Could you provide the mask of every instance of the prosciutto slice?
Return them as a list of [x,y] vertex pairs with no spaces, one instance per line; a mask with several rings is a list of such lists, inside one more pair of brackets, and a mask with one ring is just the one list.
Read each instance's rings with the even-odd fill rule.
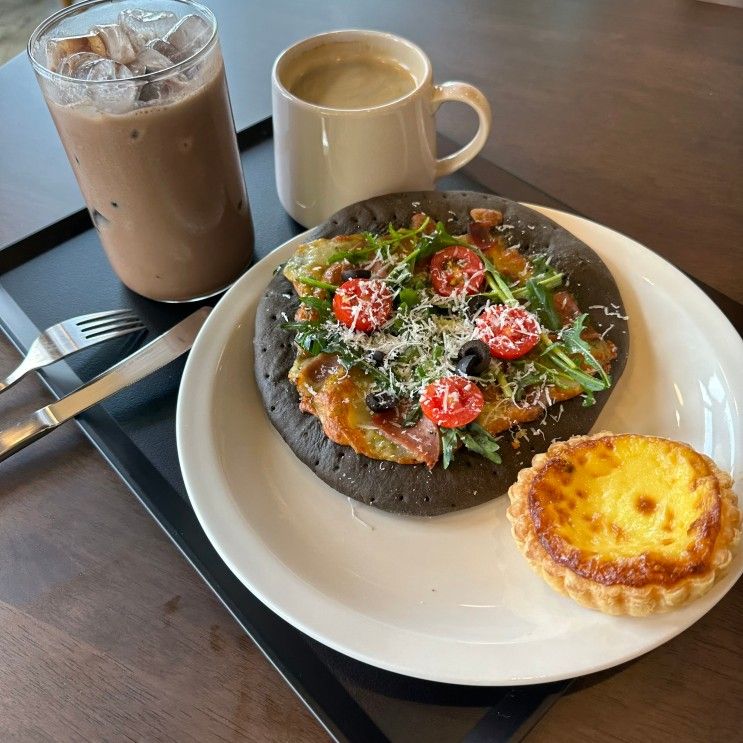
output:
[[414,426],[405,427],[402,422],[402,415],[396,409],[385,413],[377,413],[372,416],[373,422],[387,438],[407,450],[432,470],[441,455],[441,444],[437,426],[423,415]]

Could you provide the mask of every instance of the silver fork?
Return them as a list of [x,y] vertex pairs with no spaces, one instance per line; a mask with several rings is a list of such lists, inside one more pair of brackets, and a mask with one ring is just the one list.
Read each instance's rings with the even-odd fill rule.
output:
[[24,359],[13,372],[4,379],[0,379],[0,392],[10,387],[31,371],[41,368],[79,351],[106,341],[146,329],[136,315],[129,310],[114,310],[83,315],[65,320],[43,331],[32,343]]

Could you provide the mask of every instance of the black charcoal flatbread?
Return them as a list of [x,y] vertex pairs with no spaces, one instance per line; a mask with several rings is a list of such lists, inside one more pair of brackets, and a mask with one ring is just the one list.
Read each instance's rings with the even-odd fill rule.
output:
[[[280,274],[275,275],[258,306],[254,341],[256,377],[270,420],[300,460],[338,492],[369,505],[398,514],[433,516],[474,506],[505,494],[522,467],[528,466],[534,454],[544,451],[553,440],[589,432],[612,390],[596,394],[596,405],[584,408],[580,397],[564,402],[562,415],[558,419],[559,404],[550,408],[544,421],[524,425],[527,435],[514,450],[510,431],[501,437],[502,464],[496,465],[461,448],[449,468],[444,470],[440,463],[430,472],[424,465],[403,465],[371,459],[327,439],[317,417],[299,411],[298,395],[287,375],[296,355],[291,333],[281,328],[283,314],[291,318],[299,304],[291,284]],[[538,212],[497,196],[472,192],[404,192],[380,197],[349,206],[331,217],[320,229],[317,237],[330,237],[364,231],[383,232],[389,224],[408,227],[413,214],[422,211],[445,224],[451,235],[466,233],[472,207],[494,208],[502,211],[511,244],[520,243],[523,253],[552,255],[552,265],[569,276],[569,290],[574,294],[582,311],[589,313],[593,326],[602,331],[613,325],[607,336],[618,346],[618,354],[610,370],[615,386],[625,366],[630,343],[623,302],[613,277],[601,259],[585,244]]]

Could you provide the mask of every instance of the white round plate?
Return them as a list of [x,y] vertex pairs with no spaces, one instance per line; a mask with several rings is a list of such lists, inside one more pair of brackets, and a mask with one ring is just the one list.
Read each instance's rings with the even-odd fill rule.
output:
[[[706,596],[672,613],[642,619],[613,617],[583,608],[552,590],[529,568],[513,542],[505,515],[506,496],[475,508],[430,519],[393,516],[351,501],[326,485],[295,457],[267,419],[254,379],[252,342],[256,305],[273,272],[307,237],[307,232],[281,246],[247,272],[222,299],[205,324],[188,359],[178,401],[177,442],[184,479],[195,512],[218,553],[243,584],[280,616],[317,640],[356,659],[392,671],[429,680],[474,685],[515,685],[556,680],[597,671],[627,661],[674,637],[706,613],[729,590],[743,570],[743,549],[738,553],[729,572]],[[631,346],[628,366],[594,428],[661,435],[685,441],[710,456],[740,482],[743,432],[739,411],[743,398],[743,343],[729,322],[696,286],[662,258],[623,235],[579,217],[544,207],[534,207],[591,246],[609,266],[620,288],[630,318]]]

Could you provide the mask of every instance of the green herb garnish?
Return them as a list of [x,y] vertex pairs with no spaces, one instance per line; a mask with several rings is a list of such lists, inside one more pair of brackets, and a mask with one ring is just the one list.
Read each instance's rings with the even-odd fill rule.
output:
[[604,384],[604,388],[608,388],[611,384],[611,380],[601,364],[595,359],[587,342],[581,338],[581,334],[584,329],[586,319],[588,315],[584,313],[575,318],[572,326],[563,330],[560,334],[560,340],[567,347],[570,352],[580,354],[589,366],[596,370]]
[[459,441],[458,430],[456,429],[445,428],[440,430],[442,447],[442,465],[444,469],[447,469],[453,458],[454,452],[458,445]]
[[[414,250],[405,257],[388,275],[387,280],[393,283],[403,283],[412,277],[416,261],[427,258],[443,248],[454,245],[470,246],[466,243],[458,240],[448,233],[442,221],[438,221],[433,233],[424,233],[420,238]],[[423,229],[427,223],[426,220],[419,230]]]
[[498,438],[494,437],[478,424],[474,422],[465,427],[456,429],[446,428],[440,429],[442,446],[442,465],[445,470],[453,459],[456,448],[459,444],[496,464],[500,464],[502,460],[499,452]]
[[309,307],[318,314],[318,320],[322,322],[328,319],[332,311],[331,304],[327,301],[311,295],[307,295],[299,297],[301,303]]
[[485,277],[491,291],[485,295],[498,300],[499,302],[510,305],[514,305],[518,303],[509,285],[489,258],[478,248],[468,245],[469,249],[473,250],[480,258],[483,262],[485,269]]
[[[563,283],[563,273],[555,270],[545,256],[529,256],[529,275],[514,280],[499,271],[491,258],[476,246],[452,236],[440,220],[432,230],[428,217],[417,229],[388,227],[386,233],[379,235],[368,232],[320,262],[331,264],[343,261],[362,266],[365,261],[379,261],[385,281],[396,294],[395,314],[378,332],[384,336],[376,343],[367,341],[365,335],[349,334],[334,319],[331,300],[337,286],[312,276],[299,276],[292,280],[320,290],[299,300],[313,311],[311,320],[286,323],[281,327],[296,332],[295,344],[311,357],[321,353],[335,354],[346,369],[357,367],[374,389],[388,391],[404,402],[402,426],[413,427],[422,415],[417,396],[419,388],[453,372],[455,349],[468,337],[463,321],[472,323],[472,312],[464,301],[448,302],[435,295],[428,273],[415,265],[447,247],[460,245],[474,251],[482,260],[487,286],[474,299],[527,307],[538,317],[543,330],[539,347],[521,359],[493,364],[479,383],[498,387],[505,399],[517,404],[525,398],[533,405],[550,398],[549,391],[556,388],[581,395],[584,407],[595,403],[595,393],[610,387],[611,379],[593,354],[592,345],[581,338],[588,316],[583,313],[565,328],[552,294]],[[463,447],[498,465],[501,461],[498,440],[477,423],[456,429],[440,429],[443,468],[449,467],[458,447]],[[383,369],[373,363],[374,348],[385,348]],[[453,344],[446,335],[447,331],[459,334]],[[438,317],[446,313],[454,322]]]
[[463,431],[462,438],[462,442],[466,448],[479,454],[490,461],[496,464],[503,462],[499,453],[499,441],[477,423],[472,423]]
[[593,392],[587,390],[582,396],[582,407],[588,407],[593,406],[596,402],[596,400]]
[[526,286],[527,293],[529,300],[530,308],[536,313],[541,323],[551,330],[556,331],[560,329],[561,325],[560,319],[555,309],[551,291],[533,279],[528,279]]
[[420,300],[419,293],[414,289],[407,287],[403,287],[398,294],[400,303],[406,305],[407,307],[411,307],[417,304]]
[[335,285],[307,276],[297,276],[296,280],[301,283],[309,286],[326,290],[331,291],[336,291],[338,287]]

